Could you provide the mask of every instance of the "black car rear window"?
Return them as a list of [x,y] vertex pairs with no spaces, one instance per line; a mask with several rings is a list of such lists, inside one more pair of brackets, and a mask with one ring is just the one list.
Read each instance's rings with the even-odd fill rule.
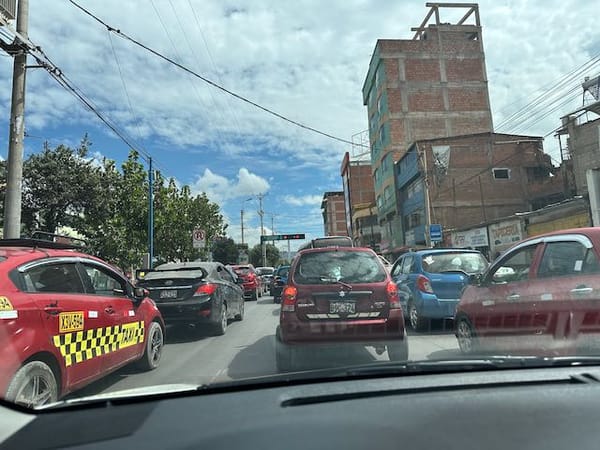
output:
[[201,279],[206,277],[207,273],[204,269],[200,268],[189,268],[191,269],[179,270],[161,270],[148,272],[143,279],[146,280],[171,279]]
[[299,284],[326,284],[335,283],[339,281],[349,283],[372,283],[385,281],[387,275],[376,255],[365,251],[326,251],[302,254],[296,266],[294,273],[294,281]]

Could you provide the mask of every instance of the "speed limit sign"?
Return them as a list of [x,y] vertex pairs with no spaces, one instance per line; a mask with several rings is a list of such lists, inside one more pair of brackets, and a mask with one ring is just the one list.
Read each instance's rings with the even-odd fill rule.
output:
[[206,239],[205,231],[201,229],[197,228],[193,230],[193,247],[196,248],[204,248],[205,246]]

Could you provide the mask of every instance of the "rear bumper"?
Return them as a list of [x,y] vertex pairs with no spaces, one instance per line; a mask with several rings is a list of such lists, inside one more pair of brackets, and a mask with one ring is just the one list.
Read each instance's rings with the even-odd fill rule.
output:
[[[417,302],[417,307],[421,316],[426,318],[437,319],[454,318],[455,312],[460,299],[442,299],[433,294],[426,294],[422,293],[420,298]],[[403,311],[407,311],[406,307]]]
[[288,313],[282,312],[280,318],[280,340],[287,344],[328,344],[352,342],[366,344],[392,340],[401,340],[405,338],[404,320],[401,310],[391,310],[388,318],[382,319],[348,320],[299,320],[295,313]]
[[213,315],[213,311],[214,302],[212,298],[208,298],[204,299],[197,299],[175,302],[161,303],[157,303],[157,306],[163,318],[166,323],[184,323],[210,321]]

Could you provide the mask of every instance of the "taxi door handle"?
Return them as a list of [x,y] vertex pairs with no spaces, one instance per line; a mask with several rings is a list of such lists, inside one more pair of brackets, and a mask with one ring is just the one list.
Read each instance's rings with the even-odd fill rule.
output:
[[109,306],[105,308],[105,312],[108,314],[114,314],[115,312],[115,311],[112,306]]
[[57,306],[46,306],[44,309],[44,310],[47,314],[55,316],[56,315],[57,315],[64,310],[63,309]]

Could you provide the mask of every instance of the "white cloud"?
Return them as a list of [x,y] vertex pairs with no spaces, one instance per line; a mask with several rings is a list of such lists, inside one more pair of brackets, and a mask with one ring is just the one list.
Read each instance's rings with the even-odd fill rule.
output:
[[320,205],[323,199],[323,195],[309,195],[301,196],[287,195],[282,198],[284,202],[290,205],[296,206],[315,205]]
[[257,175],[250,172],[245,168],[240,168],[237,176],[237,180],[231,180],[221,175],[214,173],[207,168],[202,175],[198,177],[192,186],[192,191],[196,193],[205,192],[211,201],[221,204],[230,199],[244,197],[266,193],[269,190],[270,186],[267,180]]

